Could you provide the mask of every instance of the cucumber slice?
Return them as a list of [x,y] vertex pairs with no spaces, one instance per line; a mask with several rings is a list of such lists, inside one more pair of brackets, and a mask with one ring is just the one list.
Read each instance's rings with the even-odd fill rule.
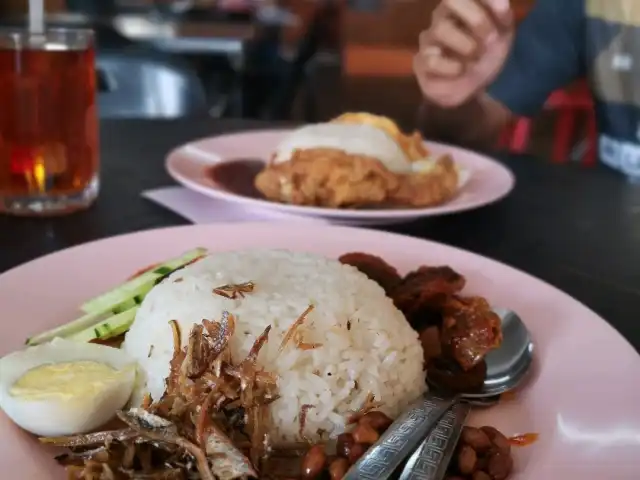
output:
[[94,328],[107,322],[114,317],[128,312],[134,309],[134,316],[141,302],[137,300],[137,296],[116,306],[110,310],[103,312],[88,313],[73,321],[27,339],[26,344],[32,346],[51,341],[54,337],[71,338],[75,335],[88,329]]
[[131,300],[141,302],[145,295],[151,290],[158,280],[163,278],[174,271],[183,267],[190,262],[207,253],[206,249],[202,248],[197,248],[186,253],[180,257],[165,262],[153,269],[99,296],[92,299],[85,303],[80,307],[82,311],[87,313],[94,312],[103,312],[110,311],[122,304]]
[[65,337],[83,330],[99,322],[104,316],[104,312],[92,313],[86,314],[79,318],[73,321],[50,330],[36,335],[27,339],[26,344],[32,346],[47,342],[56,337]]
[[139,307],[137,306],[128,310],[107,318],[99,323],[79,332],[67,337],[70,340],[81,342],[89,342],[93,340],[106,340],[127,332],[134,320]]
[[35,336],[27,339],[27,345],[35,345],[47,342],[56,337],[70,337],[80,332],[97,324],[99,324],[113,316],[123,313],[135,308],[137,310],[142,301],[150,289],[145,291],[144,295],[139,295],[127,300],[107,311],[103,312],[96,312],[88,313],[77,319],[71,322]]
[[[56,337],[66,338],[78,335],[86,330],[99,327],[96,335],[108,334],[110,328],[117,329],[117,325],[123,325],[133,309],[133,315],[125,329],[111,336],[117,335],[126,331],[135,317],[135,313],[149,291],[158,283],[167,276],[207,253],[205,248],[197,248],[186,253],[182,256],[164,263],[149,271],[87,302],[80,307],[84,315],[73,321],[27,339],[26,344],[32,346],[47,342]],[[117,323],[115,328],[112,319],[122,314],[122,323]]]
[[130,299],[115,307],[111,310],[113,314],[118,314],[126,311],[137,306],[138,304],[135,300],[135,296],[134,299]]

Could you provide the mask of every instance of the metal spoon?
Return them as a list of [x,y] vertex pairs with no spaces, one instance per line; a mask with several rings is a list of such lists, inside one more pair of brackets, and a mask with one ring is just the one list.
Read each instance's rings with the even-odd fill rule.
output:
[[[343,480],[386,480],[416,447],[423,442],[411,457],[401,475],[401,480],[415,479],[434,480],[442,477],[454,450],[469,410],[468,404],[487,406],[495,403],[501,394],[513,389],[521,383],[530,369],[533,357],[533,344],[526,326],[515,312],[504,309],[493,309],[501,318],[503,337],[502,346],[486,355],[487,372],[485,382],[480,392],[453,396],[439,395],[437,386],[432,385],[430,390],[403,413],[368,451],[347,473]],[[435,424],[442,418],[441,423]]]

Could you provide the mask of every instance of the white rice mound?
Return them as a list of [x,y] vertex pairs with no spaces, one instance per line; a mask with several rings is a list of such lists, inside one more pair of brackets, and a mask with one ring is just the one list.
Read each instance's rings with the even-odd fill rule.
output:
[[[316,441],[344,432],[346,417],[361,407],[369,391],[383,404],[381,410],[394,418],[413,400],[426,390],[422,348],[416,333],[380,287],[353,267],[317,255],[279,250],[249,250],[213,254],[177,272],[157,286],[147,295],[126,338],[122,348],[140,363],[141,380],[133,401],[139,401],[146,392],[158,400],[163,393],[173,351],[172,331],[168,321],[175,319],[180,325],[185,346],[191,326],[205,319],[218,320],[225,310],[236,316],[236,330],[230,345],[232,356],[237,361],[245,357],[256,339],[268,325],[272,326],[268,341],[261,350],[257,361],[265,370],[278,375],[280,398],[271,405],[273,424],[271,438],[276,441],[299,441],[299,414],[302,404],[315,405],[307,414],[305,436]],[[280,355],[278,349],[287,330],[310,304],[315,306],[300,329],[305,342],[322,343],[320,348],[300,351],[291,341]],[[233,300],[212,293],[213,289],[226,284],[237,284],[254,281],[255,291]],[[171,281],[179,276],[180,282]]]

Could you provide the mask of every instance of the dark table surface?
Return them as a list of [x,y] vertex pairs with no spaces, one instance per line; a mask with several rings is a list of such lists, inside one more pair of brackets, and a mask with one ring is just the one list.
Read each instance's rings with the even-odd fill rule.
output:
[[[587,169],[572,165],[553,165],[543,160],[526,157],[502,156],[501,159],[517,174],[517,187],[510,196],[497,204],[467,213],[419,221],[408,225],[389,227],[388,230],[447,243],[496,259],[528,272],[562,289],[594,310],[606,319],[640,351],[640,189],[640,185],[632,185],[618,175],[599,167]],[[104,121],[102,127],[102,192],[96,205],[90,210],[65,217],[46,219],[15,218],[0,216],[0,272],[45,254],[88,241],[133,231],[188,223],[184,219],[140,197],[142,190],[173,184],[163,168],[164,157],[170,149],[194,138],[234,130],[265,126],[257,122],[193,119],[174,121]]]

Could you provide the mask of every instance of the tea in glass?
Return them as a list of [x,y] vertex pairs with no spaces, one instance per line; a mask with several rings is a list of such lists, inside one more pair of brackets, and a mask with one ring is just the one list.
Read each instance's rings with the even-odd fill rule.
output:
[[22,30],[0,30],[0,212],[22,215],[50,215],[66,213],[88,207],[95,201],[99,188],[99,161],[98,122],[96,104],[95,58],[92,32],[88,30],[64,29],[52,29],[38,36]]

